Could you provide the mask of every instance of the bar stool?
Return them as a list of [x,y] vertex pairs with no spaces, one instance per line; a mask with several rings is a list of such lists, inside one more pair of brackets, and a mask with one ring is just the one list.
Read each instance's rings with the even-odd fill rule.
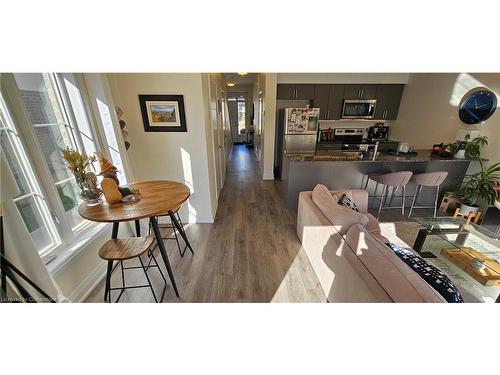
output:
[[[424,173],[413,175],[410,181],[416,184],[416,191],[411,204],[409,213],[408,218],[410,218],[413,208],[434,208],[434,217],[436,217],[440,186],[447,176],[449,172],[427,172],[429,173]],[[434,206],[414,206],[421,191],[423,186],[430,187],[436,187],[436,192]]]
[[[188,247],[186,242],[183,250],[181,250],[176,228],[173,224],[168,214],[164,215],[157,216],[157,221],[161,217],[167,217],[170,219],[170,223],[159,223],[159,228],[164,228],[173,229],[173,233],[174,237],[170,236],[166,237],[161,237],[166,240],[171,240],[175,239],[177,244],[179,253],[181,257],[183,257]],[[179,213],[180,206],[173,210],[173,214],[176,215],[178,221],[181,227],[184,228],[184,224],[183,224],[181,219]],[[149,228],[149,235],[151,235],[152,228],[150,223]],[[193,250],[189,247],[191,253],[194,255]]]
[[[402,171],[400,172],[395,172],[380,174],[369,174],[366,182],[365,191],[371,178],[377,183],[375,188],[374,193],[375,198],[380,200],[377,216],[378,220],[382,209],[388,209],[401,208],[402,212],[402,216],[404,216],[404,210],[406,195],[406,185],[409,181],[413,173],[410,171]],[[398,191],[401,186],[402,188],[402,196],[401,194],[402,205],[395,207],[391,206],[394,195]],[[386,199],[389,192],[389,187],[392,187],[392,192],[390,201],[388,207],[383,207]],[[376,198],[376,194],[378,189],[379,184],[383,185],[382,193],[380,198]]]
[[[150,267],[158,268],[159,272],[165,283],[164,292],[166,288],[167,282],[151,250],[155,242],[155,236],[148,236],[144,237],[133,237],[121,239],[113,239],[106,242],[101,248],[99,252],[99,256],[108,262],[104,298],[105,301],[111,302],[111,290],[122,290],[115,302],[118,302],[125,290],[135,288],[150,288],[156,303],[158,301],[147,272]],[[146,277],[148,285],[125,286],[125,279],[124,270],[135,269],[140,269],[142,268]],[[121,269],[122,283],[122,288],[111,288],[111,277],[114,269],[119,266],[113,267],[114,261],[118,261]],[[123,267],[123,261],[138,257],[141,266],[129,267]],[[145,265],[140,256],[147,252],[149,255],[149,262]],[[150,264],[154,261],[154,265]]]

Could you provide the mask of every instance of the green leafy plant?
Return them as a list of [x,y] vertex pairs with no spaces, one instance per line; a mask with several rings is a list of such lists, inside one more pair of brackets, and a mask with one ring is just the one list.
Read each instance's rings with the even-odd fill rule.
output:
[[460,187],[453,195],[461,199],[462,202],[470,206],[476,206],[479,200],[485,200],[490,205],[494,204],[496,197],[495,185],[496,187],[500,180],[500,163],[496,163],[488,167],[484,166],[482,161],[479,159],[481,170],[471,175],[466,176]]
[[102,192],[97,186],[97,179],[95,173],[89,170],[89,167],[94,168],[92,163],[97,161],[96,155],[88,156],[83,154],[78,151],[68,147],[63,149],[60,149],[62,158],[68,169],[72,172],[81,191],[81,197],[88,199],[96,199],[101,196]]
[[474,138],[475,139],[470,140],[470,136],[471,135],[467,134],[463,141],[457,141],[446,146],[445,149],[449,150],[450,153],[454,155],[460,150],[465,150],[465,157],[474,159],[480,157],[480,151],[481,147],[488,145],[488,140],[486,136],[482,136]]

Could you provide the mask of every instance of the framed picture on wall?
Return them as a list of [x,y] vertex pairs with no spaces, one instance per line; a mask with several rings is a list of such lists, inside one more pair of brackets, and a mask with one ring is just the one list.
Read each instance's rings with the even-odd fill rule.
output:
[[139,95],[139,99],[142,115],[145,132],[187,132],[184,106],[183,95]]

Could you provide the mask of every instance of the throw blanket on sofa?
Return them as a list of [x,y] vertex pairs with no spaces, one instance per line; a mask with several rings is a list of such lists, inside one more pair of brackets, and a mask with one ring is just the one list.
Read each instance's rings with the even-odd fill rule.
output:
[[441,270],[429,263],[419,255],[412,251],[392,243],[388,243],[388,246],[394,251],[396,255],[412,269],[439,293],[440,293],[447,302],[456,303],[464,303],[461,294],[446,274],[444,274]]

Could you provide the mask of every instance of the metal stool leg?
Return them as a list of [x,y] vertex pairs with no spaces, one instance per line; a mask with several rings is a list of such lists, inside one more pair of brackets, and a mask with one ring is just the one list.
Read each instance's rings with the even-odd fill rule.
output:
[[422,188],[422,185],[417,185],[416,191],[411,204],[409,213],[408,218],[410,218],[412,211]]
[[144,264],[140,256],[138,257],[145,275],[148,282],[148,284],[152,292],[155,302],[158,303],[158,301],[151,283],[146,269],[145,270]]
[[[173,230],[173,234],[174,234],[178,249],[180,256],[183,257],[185,252],[185,248],[183,253],[181,250],[180,245],[178,238],[177,231],[178,231],[171,219],[171,227]],[[178,216],[178,213],[177,214]]]
[[107,299],[109,303],[110,301],[111,303],[111,294],[110,287],[111,275],[113,267],[113,261],[108,261],[106,277],[105,286],[104,301],[105,303]]
[[401,206],[402,213],[402,217],[406,216],[405,215],[405,207],[406,191],[406,185],[403,185],[402,188],[402,208]]
[[439,185],[437,186],[436,187],[436,195],[434,205],[434,217],[438,216],[437,215],[437,208],[439,195],[439,191],[440,185]]
[[[368,175],[364,176],[363,177],[362,185],[361,185],[363,188],[363,182],[364,184],[364,190],[366,190],[368,186],[369,182],[370,179]],[[364,183],[364,179],[366,178],[366,183]]]
[[[182,221],[178,212],[178,211],[175,213],[179,222],[180,226],[180,231],[181,229],[183,233],[186,238],[187,238],[187,234],[186,234],[184,229],[184,225]],[[193,249],[189,246],[188,246],[186,242],[185,247],[181,256],[182,256],[185,254],[186,248],[190,248],[189,249],[193,256],[194,254],[194,253]]]
[[121,270],[122,280],[122,288],[125,288],[125,283],[124,272],[123,261],[120,261]]
[[380,198],[380,202],[377,215],[377,219],[378,221],[382,208],[383,204],[385,203],[386,197],[387,185],[383,185],[382,194]]
[[392,205],[393,199],[395,195],[399,189],[399,186],[393,186],[392,189],[391,197],[389,201],[388,207],[392,207]]

